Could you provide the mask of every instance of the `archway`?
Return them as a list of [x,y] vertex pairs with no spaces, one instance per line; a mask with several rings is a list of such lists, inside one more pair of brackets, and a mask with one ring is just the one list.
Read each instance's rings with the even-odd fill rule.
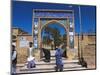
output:
[[[35,55],[36,53],[37,55],[36,56],[40,57],[36,59],[40,59],[41,55],[41,49],[43,46],[42,42],[43,44],[42,34],[41,33],[44,28],[45,30],[45,26],[46,27],[50,24],[58,23],[57,24],[57,25],[63,27],[67,33],[67,38],[66,36],[67,42],[67,46],[66,47],[69,52],[69,54],[68,52],[69,56],[71,59],[75,57],[73,54],[74,53],[75,53],[74,49],[73,51],[75,43],[73,42],[75,41],[74,38],[74,20],[72,19],[74,19],[73,15],[73,11],[69,11],[65,10],[62,11],[58,10],[54,11],[56,10],[34,10],[33,13],[34,11],[33,25],[32,29],[33,27],[33,35],[32,33],[33,37],[33,44],[36,51]],[[51,45],[52,40],[49,41],[51,41],[50,43]]]
[[[64,37],[65,38],[67,39],[67,35],[65,34],[67,34],[67,30],[64,25],[55,20],[53,20],[49,22],[44,25],[41,30],[41,36],[42,34],[41,38],[42,38],[41,42],[43,42],[43,36],[45,35],[46,37],[46,32],[49,32],[48,33],[48,37],[50,38],[47,38],[52,40],[50,41],[49,39],[50,43],[53,43],[54,42],[54,38],[53,35],[55,34],[52,34],[56,32],[56,31],[60,32],[58,33],[60,38],[61,38],[61,42],[59,43],[63,43],[63,38],[63,36],[66,35],[66,37]],[[59,38],[58,42],[60,40]],[[67,40],[65,41],[67,42]],[[48,31],[46,31],[46,30],[47,30]],[[44,31],[44,32],[43,33],[43,31]],[[52,42],[52,41],[53,41],[53,42]]]
[[63,49],[63,57],[67,57],[66,53],[67,55],[66,51],[67,53],[67,30],[64,25],[60,23],[56,20],[51,20],[51,21],[47,23],[42,27],[41,32],[41,40],[42,48],[43,48],[50,51],[52,54],[52,51],[56,49],[57,47],[57,45],[62,44],[63,44],[62,51]]

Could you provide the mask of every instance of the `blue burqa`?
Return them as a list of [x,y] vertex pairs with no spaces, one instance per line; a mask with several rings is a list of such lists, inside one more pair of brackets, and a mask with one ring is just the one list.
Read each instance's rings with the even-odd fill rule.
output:
[[62,49],[58,48],[57,50],[56,48],[55,58],[56,56],[56,65],[63,65],[62,59],[62,55],[63,53]]

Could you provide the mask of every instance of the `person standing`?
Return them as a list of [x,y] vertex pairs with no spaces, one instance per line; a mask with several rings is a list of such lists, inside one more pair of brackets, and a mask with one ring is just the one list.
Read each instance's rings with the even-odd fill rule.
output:
[[45,57],[44,61],[46,62],[50,62],[50,56],[51,58],[50,50],[43,48],[42,49],[42,50],[44,54],[44,59]]
[[63,71],[63,67],[62,56],[63,52],[61,48],[62,48],[62,45],[59,45],[57,49],[56,47],[55,59],[56,57],[56,67],[55,68],[56,72],[61,71]]
[[12,54],[11,58],[12,62],[12,69],[11,72],[12,70],[12,75],[16,75],[16,69],[17,57],[17,53],[14,45],[12,45]]
[[29,53],[27,60],[27,64],[28,62],[27,67],[27,68],[31,68],[36,67],[35,61],[35,57],[33,57],[33,49],[32,44],[34,43],[30,42],[29,44],[28,55]]

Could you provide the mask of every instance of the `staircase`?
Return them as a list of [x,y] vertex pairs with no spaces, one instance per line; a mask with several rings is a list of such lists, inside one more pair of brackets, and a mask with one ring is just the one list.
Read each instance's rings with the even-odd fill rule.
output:
[[[54,55],[54,51],[52,51],[51,55],[52,53],[51,57],[51,61],[49,62],[45,62],[41,60],[40,61],[36,61],[36,67],[34,68],[29,69],[25,66],[27,65],[25,64],[20,65],[22,64],[18,65],[17,66],[17,74],[25,74],[38,73],[44,73],[51,72],[55,72],[54,66],[55,67],[56,66],[55,63],[56,62],[55,59]],[[62,70],[67,71],[79,70],[83,70],[87,68],[81,66],[81,65],[78,64],[78,60],[67,60],[67,58],[62,58],[63,60],[64,65],[64,69]]]

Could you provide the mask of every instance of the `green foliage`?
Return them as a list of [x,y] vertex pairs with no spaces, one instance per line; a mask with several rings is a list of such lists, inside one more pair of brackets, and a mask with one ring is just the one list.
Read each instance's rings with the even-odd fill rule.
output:
[[[51,26],[46,26],[44,29],[45,36],[44,34],[43,39],[43,44],[49,45],[49,43],[52,47],[56,48],[56,46],[60,45],[62,42],[64,45],[64,50],[66,50],[65,47],[66,49],[67,41],[67,34],[66,33],[62,35],[60,34],[60,30],[59,29],[55,27],[56,28],[49,27]],[[53,41],[54,45],[50,44],[51,43],[52,43]]]
[[60,32],[59,29],[55,28],[52,28],[48,26],[47,27],[46,26],[44,30],[46,35],[46,36],[43,37],[43,42],[44,44],[48,44],[49,41],[53,40],[54,41],[55,49],[56,47],[57,46],[63,42],[61,38]]

